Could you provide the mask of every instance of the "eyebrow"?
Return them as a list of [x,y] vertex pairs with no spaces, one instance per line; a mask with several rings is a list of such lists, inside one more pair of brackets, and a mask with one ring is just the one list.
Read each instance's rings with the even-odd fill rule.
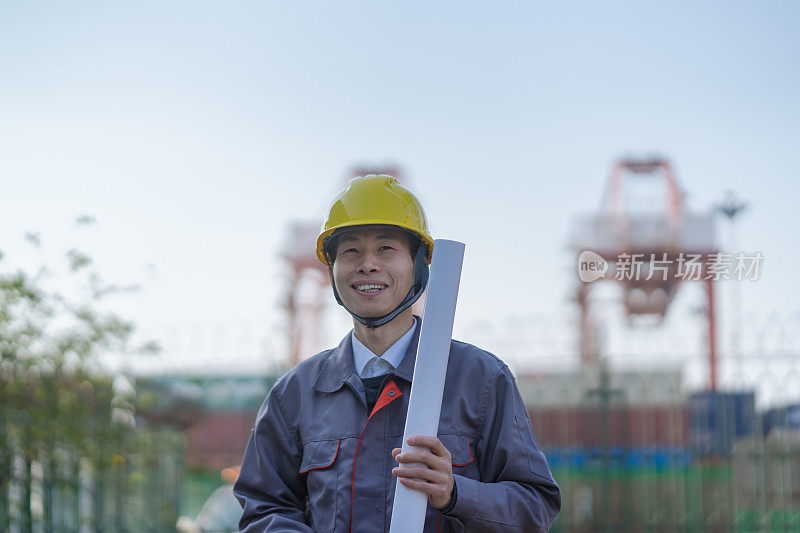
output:
[[[388,233],[384,233],[377,235],[376,239],[389,240],[398,240],[401,238],[398,236],[394,236]],[[339,243],[351,242],[359,240],[357,238],[351,235],[350,236],[344,235],[339,241]]]

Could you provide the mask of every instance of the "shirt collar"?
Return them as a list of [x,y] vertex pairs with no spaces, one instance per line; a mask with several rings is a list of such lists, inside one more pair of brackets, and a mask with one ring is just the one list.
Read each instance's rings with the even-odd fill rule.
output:
[[356,337],[354,330],[351,333],[351,339],[355,369],[359,376],[363,375],[365,367],[369,361],[375,357],[380,357],[391,365],[395,370],[399,365],[405,355],[411,342],[413,336],[417,325],[417,318],[414,316],[414,323],[410,329],[399,339],[386,350],[382,356],[377,356]]
[[[352,334],[346,334],[336,349],[331,350],[320,370],[313,388],[318,391],[330,393],[339,390],[347,380],[354,386],[362,381],[354,369],[354,357],[352,347]],[[414,327],[410,343],[402,360],[395,370],[394,375],[410,383],[412,379],[420,331],[421,327]],[[421,318],[415,315],[416,322],[420,322]]]

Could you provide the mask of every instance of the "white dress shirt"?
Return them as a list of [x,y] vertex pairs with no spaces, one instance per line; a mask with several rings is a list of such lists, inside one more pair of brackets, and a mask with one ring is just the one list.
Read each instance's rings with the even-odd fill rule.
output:
[[417,317],[414,317],[414,325],[381,356],[377,356],[356,338],[354,330],[351,334],[355,368],[360,377],[365,378],[378,376],[393,372],[403,359],[410,344],[418,321]]

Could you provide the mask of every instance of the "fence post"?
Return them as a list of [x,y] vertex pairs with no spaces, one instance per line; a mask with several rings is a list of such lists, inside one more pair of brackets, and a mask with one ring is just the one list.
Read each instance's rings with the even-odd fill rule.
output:
[[10,445],[6,438],[7,433],[11,425],[6,423],[4,408],[0,404],[0,531],[10,531],[10,502],[9,497],[11,474],[11,452]]

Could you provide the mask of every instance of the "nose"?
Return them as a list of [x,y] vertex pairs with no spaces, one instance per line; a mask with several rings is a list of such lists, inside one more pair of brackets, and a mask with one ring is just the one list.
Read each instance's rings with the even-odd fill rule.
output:
[[361,254],[361,262],[358,268],[358,273],[365,274],[379,271],[380,269],[378,263],[376,254],[370,251],[366,251]]

